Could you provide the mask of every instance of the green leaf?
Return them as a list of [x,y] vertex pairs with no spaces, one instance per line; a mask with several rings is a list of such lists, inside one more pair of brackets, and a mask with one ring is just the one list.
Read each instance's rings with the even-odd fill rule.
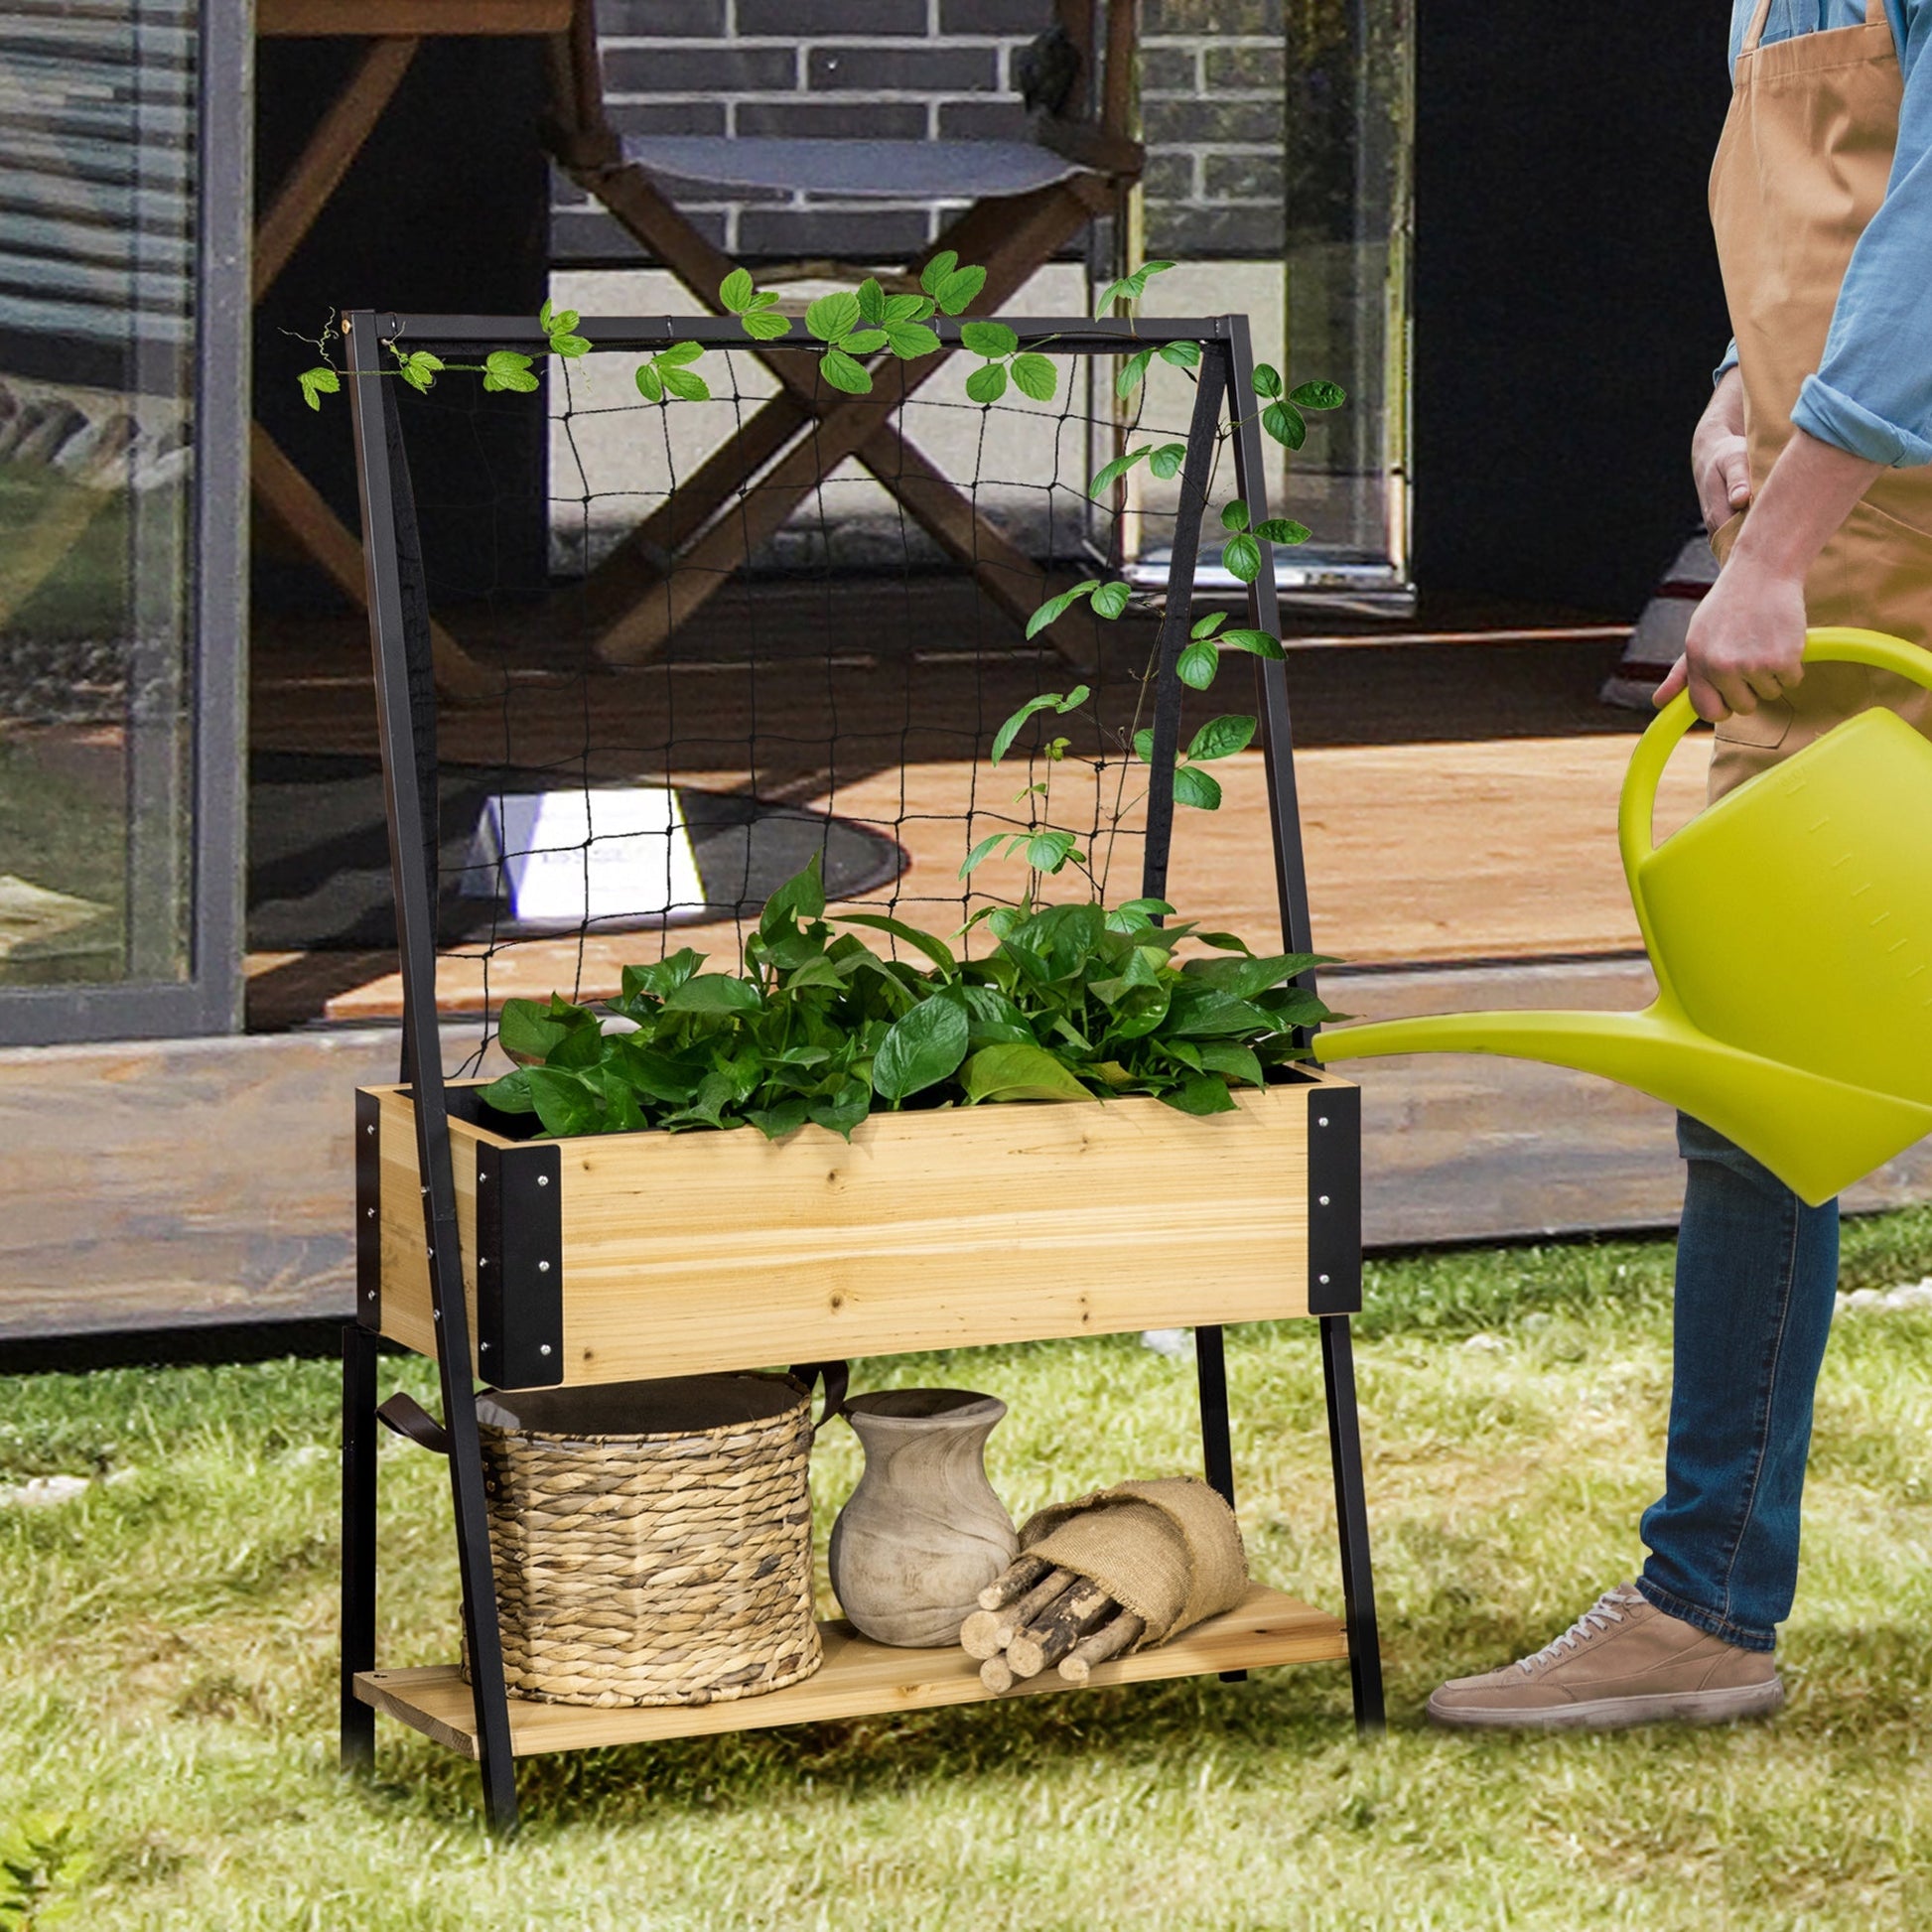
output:
[[766,900],[760,915],[759,934],[768,939],[778,934],[788,921],[801,918],[814,919],[823,914],[826,903],[819,854],[814,853],[804,869],[782,884]]
[[[538,317],[539,327],[546,335],[550,333],[552,326],[551,319],[554,313],[551,301],[547,297],[540,307]],[[575,319],[573,316],[573,327]]]
[[303,397],[312,410],[320,410],[320,395],[327,393],[338,393],[341,388],[341,377],[334,368],[323,365],[304,371],[298,378]]
[[1280,641],[1270,633],[1257,629],[1244,627],[1221,632],[1217,640],[1223,648],[1233,649],[1273,660],[1281,659],[1286,655]]
[[1329,381],[1313,380],[1299,385],[1290,392],[1289,400],[1300,408],[1320,411],[1332,410],[1344,405],[1347,393],[1339,386]]
[[939,309],[949,316],[959,315],[976,299],[985,284],[987,272],[984,267],[971,266],[959,269],[945,277],[938,289],[927,291],[933,294]]
[[1219,1041],[1206,1043],[1199,1049],[1203,1067],[1228,1079],[1259,1087],[1265,1084],[1265,1075],[1260,1061],[1251,1048],[1235,1042]]
[[1000,362],[983,363],[968,376],[964,385],[968,398],[983,405],[990,405],[1004,396],[1008,385],[1008,372],[1005,364]]
[[1158,453],[1153,446],[1144,446],[1124,452],[1104,465],[1095,474],[1090,484],[1090,495],[1097,497],[1142,460],[1151,458]]
[[1190,1078],[1178,1087],[1161,1094],[1160,1098],[1169,1105],[1188,1115],[1205,1116],[1233,1111],[1236,1105],[1224,1080],[1217,1075],[1204,1073]]
[[1262,425],[1266,433],[1291,450],[1300,450],[1306,444],[1307,428],[1305,420],[1298,409],[1285,400],[1271,403],[1263,412]]
[[1223,507],[1220,518],[1223,528],[1231,532],[1246,531],[1249,523],[1249,510],[1245,501],[1237,498],[1231,500]]
[[1000,322],[975,320],[963,324],[960,331],[960,343],[968,350],[989,358],[1003,358],[1016,352],[1019,346],[1019,338],[1011,328]]
[[665,390],[671,395],[687,400],[698,401],[709,400],[711,392],[705,379],[689,370],[660,364],[658,371]]
[[1118,580],[1103,584],[1093,593],[1091,604],[1096,615],[1109,621],[1116,620],[1126,611],[1132,595],[1132,587],[1125,581]]
[[920,275],[920,285],[927,295],[936,298],[946,279],[956,268],[958,260],[957,252],[945,250],[934,255],[926,264]]
[[1171,261],[1155,261],[1146,263],[1129,275],[1108,285],[1097,301],[1095,312],[1096,319],[1105,317],[1110,307],[1120,300],[1137,301],[1145,295],[1148,282],[1153,275],[1169,271],[1177,264]]
[[697,362],[705,352],[701,344],[688,340],[672,344],[652,356],[652,360],[660,368],[682,366]]
[[1252,379],[1253,392],[1258,396],[1267,399],[1279,397],[1283,390],[1283,380],[1278,370],[1270,364],[1260,363],[1255,366]]
[[969,1047],[969,1025],[964,1011],[947,1000],[928,999],[917,1004],[891,1025],[873,1061],[873,1087],[883,1098],[897,1102],[932,1086],[957,1071]]
[[920,322],[933,313],[934,305],[929,297],[908,293],[890,295],[886,300],[881,321],[887,325],[908,321]]
[[498,1023],[498,1043],[511,1059],[541,1061],[565,1035],[568,1028],[550,1016],[548,1003],[513,998],[505,1001]]
[[719,298],[728,313],[741,315],[751,308],[757,292],[753,276],[740,266],[727,275],[719,286]]
[[1183,646],[1176,659],[1176,674],[1182,683],[1196,690],[1207,690],[1211,685],[1218,669],[1219,653],[1213,640],[1194,640]]
[[912,946],[934,962],[948,979],[957,978],[959,970],[957,959],[948,947],[936,936],[887,915],[858,913],[834,915],[841,924],[856,924],[883,931]]
[[1177,342],[1163,345],[1159,351],[1161,359],[1175,367],[1190,368],[1196,366],[1201,359],[1201,350],[1198,344],[1191,342]]
[[1141,385],[1155,351],[1151,349],[1146,349],[1126,358],[1116,376],[1116,394],[1123,399],[1127,398]]
[[777,1103],[771,1108],[746,1111],[746,1119],[770,1141],[775,1141],[803,1126],[809,1117],[811,1103],[803,1096],[793,1096]]
[[839,345],[846,353],[856,356],[872,355],[888,345],[889,339],[885,330],[876,328],[856,331],[845,339]]
[[1190,637],[1199,639],[1212,636],[1226,622],[1227,613],[1219,611],[1207,613],[1190,627]]
[[1212,776],[1189,765],[1176,765],[1173,776],[1173,797],[1175,802],[1208,811],[1218,809],[1222,801],[1221,786]]
[[1014,1042],[986,1046],[967,1058],[960,1079],[970,1102],[1034,1100],[1091,1101],[1095,1097],[1059,1058],[1036,1044]]
[[1062,693],[1038,694],[1029,700],[1000,726],[993,739],[988,759],[995,764],[1000,762],[1029,719],[1043,710],[1060,710]]
[[1028,840],[1027,861],[1030,868],[1044,874],[1056,874],[1069,860],[1077,856],[1077,836],[1071,832],[1053,829],[1036,833]]
[[1084,580],[1073,587],[1046,600],[1033,614],[1028,622],[1026,634],[1030,639],[1056,621],[1075,602],[1096,592],[1100,587],[1098,580]]
[[663,383],[657,372],[649,363],[638,365],[635,374],[635,385],[647,402],[660,403],[664,397]]
[[1271,518],[1256,526],[1254,533],[1260,539],[1276,544],[1295,545],[1307,542],[1312,534],[1308,526],[1291,519]]
[[1055,395],[1057,378],[1055,367],[1050,358],[1041,354],[1030,352],[1016,355],[1010,365],[1013,383],[1024,394],[1036,401],[1048,401]]
[[1155,448],[1150,455],[1149,466],[1153,475],[1162,480],[1171,480],[1179,473],[1184,463],[1186,452],[1185,443],[1175,442]]
[[883,326],[888,345],[895,355],[907,359],[934,353],[941,347],[938,336],[922,323],[889,319]]
[[757,340],[774,340],[789,334],[791,326],[790,318],[767,311],[745,313],[740,322],[747,336]]
[[533,1107],[546,1134],[562,1138],[599,1132],[604,1118],[596,1094],[580,1073],[543,1067],[525,1069],[527,1085]]
[[856,297],[862,319],[871,324],[883,324],[888,318],[888,302],[883,288],[876,278],[868,277],[857,288]]
[[533,392],[539,387],[539,380],[531,370],[531,357],[516,351],[501,349],[486,354],[483,387],[487,391]]
[[[1087,701],[1091,694],[1088,686],[1084,684],[1074,686],[1070,691],[1057,701],[1055,708],[1059,714],[1064,715],[1076,710]],[[1094,601],[1098,603],[1100,593],[1096,592]]]
[[993,834],[977,842],[972,848],[957,875],[960,880],[966,880],[974,870],[992,856],[1006,835],[1002,834]]
[[825,344],[838,344],[857,327],[862,317],[857,296],[847,291],[838,291],[819,297],[808,306],[805,320],[807,330]]
[[479,1097],[483,1103],[503,1113],[517,1115],[534,1112],[534,1103],[529,1092],[525,1069],[518,1068],[489,1083],[480,1090]]
[[1252,535],[1244,533],[1232,537],[1222,550],[1222,566],[1243,583],[1252,583],[1259,574],[1261,562],[1259,545]]
[[860,1080],[846,1085],[834,1098],[813,1100],[809,1108],[809,1116],[812,1122],[839,1134],[849,1140],[852,1131],[868,1117],[871,1108],[872,1088]]
[[552,353],[565,358],[578,357],[588,353],[592,345],[588,339],[572,333],[560,333],[550,337],[548,345]]
[[1258,721],[1254,716],[1226,715],[1207,720],[1197,731],[1184,754],[1189,760],[1209,761],[1232,756],[1246,749],[1255,736]]
[[845,393],[864,394],[872,390],[872,377],[863,365],[841,349],[832,346],[823,352],[819,365],[826,382]]
[[1154,733],[1151,728],[1142,728],[1133,734],[1133,748],[1143,762],[1152,763],[1153,754]]
[[702,974],[689,978],[664,1000],[664,1011],[719,1016],[745,1014],[759,1011],[763,1004],[759,989],[750,982],[733,975],[719,974]]

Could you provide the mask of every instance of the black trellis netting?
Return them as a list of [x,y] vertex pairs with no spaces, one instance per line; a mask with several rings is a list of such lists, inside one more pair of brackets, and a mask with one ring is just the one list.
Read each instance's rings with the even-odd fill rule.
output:
[[[1281,666],[1263,664],[1259,702],[1245,660],[1227,662],[1210,700],[1184,691],[1174,672],[1192,600],[1139,592],[1113,621],[1081,603],[1032,640],[1023,621],[1044,591],[1117,576],[1124,557],[1170,544],[1188,583],[1196,544],[1219,546],[1218,504],[1240,494],[1259,523],[1262,471],[1252,421],[1221,437],[1231,395],[1255,411],[1245,327],[1237,321],[1009,324],[1057,373],[1053,397],[971,401],[963,385],[979,358],[963,352],[931,374],[889,360],[878,369],[865,436],[844,433],[854,402],[819,383],[809,404],[785,396],[770,362],[818,348],[804,333],[752,347],[736,321],[586,320],[587,353],[541,361],[543,394],[498,393],[453,368],[423,394],[397,378],[394,346],[469,363],[501,346],[541,355],[545,337],[524,319],[351,317],[349,346],[385,726],[398,752],[390,784],[417,801],[423,868],[396,880],[409,997],[426,999],[435,948],[444,1003],[480,1016],[479,1056],[507,994],[591,998],[617,989],[620,966],[695,944],[730,969],[766,896],[816,856],[829,896],[953,936],[988,902],[1102,895],[1112,903],[1164,889],[1173,808],[1167,802],[1183,711],[1262,713],[1288,944],[1308,944]],[[1113,397],[1122,357],[1151,346],[1193,344],[1200,360],[1137,391],[1131,442],[1186,447],[1179,474],[1142,481],[1131,505],[1090,481],[1122,443]],[[959,870],[987,835],[1053,826],[1072,832],[1086,865],[1041,880],[1020,858]],[[497,695],[440,709],[429,672],[432,618],[469,648]],[[634,371],[671,342],[698,342],[709,399],[644,400]],[[463,417],[475,464],[411,480],[411,431],[431,412]],[[344,944],[385,939],[387,883],[369,875],[337,895]],[[505,412],[544,409],[550,422],[547,481],[501,461]],[[1032,718],[1000,765],[986,759],[993,733],[1030,698],[1078,686],[1091,694],[1076,713]],[[721,450],[755,443],[788,409],[796,448],[720,483]],[[1277,630],[1266,551],[1244,623]],[[1134,754],[1135,735],[1151,732],[1153,767]]]

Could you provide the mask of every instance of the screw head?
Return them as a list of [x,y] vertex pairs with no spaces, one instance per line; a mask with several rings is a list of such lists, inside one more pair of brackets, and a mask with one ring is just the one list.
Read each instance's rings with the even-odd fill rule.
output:
[[376,1209],[372,1206],[365,1209],[365,1218],[373,1219],[376,1218]]
[[1322,1274],[1318,1276],[1319,1285],[1328,1285],[1330,1281],[1330,1276],[1326,1274]]
[[442,1311],[439,1309],[433,1311],[433,1321],[440,1322],[442,1318]]
[[543,1273],[548,1273],[551,1269],[551,1265],[549,1261],[545,1260],[540,1260],[537,1265],[538,1272]]
[[541,1344],[539,1350],[541,1356],[548,1357],[552,1352],[552,1348],[550,1344]]
[[546,1174],[538,1174],[536,1183],[540,1186],[547,1186],[550,1182],[550,1177]]
[[1317,1124],[1319,1127],[1326,1128],[1329,1124],[1328,1117],[1318,1117]]
[[1318,1204],[1325,1206],[1330,1204],[1330,1197],[1325,1194],[1318,1196]]
[[365,1135],[370,1136],[374,1136],[376,1132],[375,1124],[371,1123],[365,1126]]

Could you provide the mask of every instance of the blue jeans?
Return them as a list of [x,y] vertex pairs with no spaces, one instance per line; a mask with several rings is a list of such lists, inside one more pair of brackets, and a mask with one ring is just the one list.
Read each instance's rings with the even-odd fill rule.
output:
[[1687,1187],[1676,1262],[1673,1383],[1664,1495],[1642,1517],[1641,1534],[1650,1554],[1636,1587],[1656,1607],[1744,1648],[1769,1652],[1793,1601],[1798,1558],[1801,1498],[1812,1429],[1814,1391],[1834,1310],[1838,1263],[1838,1203],[1810,1209],[1758,1163],[1714,1131],[1680,1114],[1679,1148],[1687,1163]]

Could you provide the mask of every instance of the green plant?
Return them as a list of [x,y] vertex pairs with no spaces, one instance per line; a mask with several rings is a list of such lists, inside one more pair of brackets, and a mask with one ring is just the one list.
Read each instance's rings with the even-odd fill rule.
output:
[[27,1814],[0,1828],[0,1932],[29,1932],[81,1922],[80,1904],[74,1893],[89,1875],[91,1863],[79,1845],[71,1822]]
[[[848,1136],[874,1107],[1149,1094],[1192,1115],[1231,1110],[1231,1086],[1264,1084],[1271,1068],[1305,1055],[1294,1031],[1333,1017],[1314,994],[1290,982],[1318,962],[1307,954],[1258,957],[1233,936],[1153,922],[1173,908],[1147,899],[1106,912],[1097,903],[992,909],[993,951],[962,961],[940,938],[884,914],[846,913],[837,922],[885,932],[932,961],[929,971],[879,956],[850,933],[833,936],[816,860],[768,900],[738,975],[703,971],[704,957],[688,948],[653,965],[624,968],[621,996],[604,1006],[510,1000],[500,1016],[499,1042],[521,1065],[483,1089],[483,1099],[503,1113],[534,1114],[549,1135],[754,1126],[772,1139],[812,1122]],[[1173,947],[1191,935],[1224,955],[1176,962]]]

